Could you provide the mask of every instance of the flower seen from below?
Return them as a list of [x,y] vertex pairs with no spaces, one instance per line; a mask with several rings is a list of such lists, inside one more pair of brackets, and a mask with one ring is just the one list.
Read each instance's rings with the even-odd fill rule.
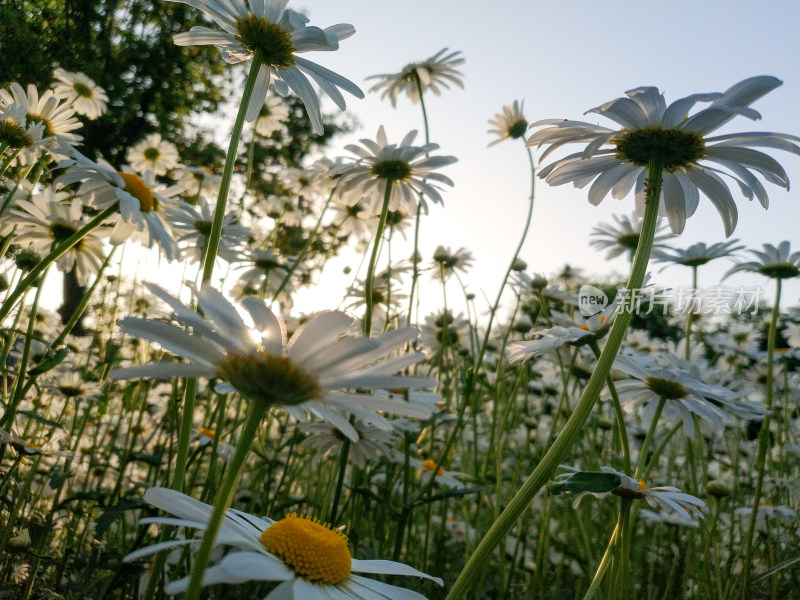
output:
[[246,114],[246,121],[256,120],[263,106],[271,82],[280,95],[285,96],[291,90],[300,98],[305,106],[315,132],[320,136],[323,132],[319,100],[307,77],[312,78],[342,111],[347,106],[339,88],[360,99],[365,95],[354,83],[322,66],[297,55],[309,51],[333,51],[338,49],[340,41],[353,35],[356,31],[350,24],[338,24],[323,29],[307,25],[309,18],[286,7],[288,0],[171,0],[180,1],[201,10],[220,26],[221,30],[198,26],[173,37],[178,46],[216,45],[225,61],[234,64],[251,60],[257,50],[261,54],[261,64]]
[[68,104],[78,114],[83,115],[92,120],[102,116],[106,111],[108,99],[107,93],[91,79],[83,73],[72,73],[58,67],[53,73],[57,81],[52,84],[53,92],[57,98],[66,99]]
[[459,271],[466,274],[471,267],[474,261],[472,252],[463,247],[453,252],[449,247],[439,246],[434,251],[432,271],[432,276],[434,280],[441,281],[445,281],[455,274]]
[[177,327],[163,321],[126,317],[119,322],[124,333],[159,343],[164,349],[191,361],[187,363],[161,362],[118,368],[111,373],[113,379],[185,377],[220,378],[224,383],[216,385],[216,391],[223,393],[237,391],[247,400],[282,406],[297,419],[306,421],[306,412],[335,426],[351,440],[358,440],[358,433],[348,419],[351,414],[368,423],[391,427],[378,411],[426,419],[431,411],[385,394],[363,392],[372,389],[408,389],[435,385],[434,379],[393,375],[424,358],[418,353],[394,354],[419,334],[413,326],[392,330],[371,339],[349,335],[355,321],[344,313],[333,311],[319,313],[302,327],[287,341],[285,324],[269,309],[264,301],[251,296],[241,300],[240,305],[253,323],[248,325],[234,306],[210,285],[192,289],[205,318],[160,287],[147,284],[149,290],[170,306]]
[[[649,160],[657,157],[663,169],[660,215],[666,215],[673,233],[682,233],[686,221],[696,210],[701,192],[712,202],[722,218],[726,236],[730,236],[737,225],[738,213],[735,202],[723,175],[735,181],[747,199],[756,198],[764,208],[768,208],[768,195],[756,173],[772,183],[788,189],[789,183],[785,170],[776,160],[752,147],[769,147],[800,155],[799,136],[766,132],[708,135],[739,115],[759,120],[760,114],[748,106],[782,84],[781,80],[770,76],[757,76],[739,82],[723,93],[704,93],[691,95],[667,105],[663,96],[656,87],[641,87],[628,91],[626,98],[617,98],[587,112],[596,113],[615,121],[621,128],[613,129],[586,122],[555,119],[542,120],[532,124],[531,128],[541,128],[528,139],[527,145],[539,147],[549,144],[541,159],[563,146],[572,143],[587,144],[583,151],[566,156],[544,167],[539,173],[550,185],[560,185],[571,182],[579,189],[591,184],[588,194],[589,202],[597,206],[610,191],[613,198],[621,199],[634,189],[637,214],[643,214]],[[706,108],[692,115],[687,115],[698,102],[710,103]]]
[[[600,251],[607,250],[606,259],[611,259],[627,252],[632,259],[638,246],[643,221],[633,212],[630,217],[626,215],[614,215],[613,217],[616,222],[617,226],[607,223],[602,223],[592,229],[591,234],[590,246]],[[665,231],[667,225],[659,221],[653,242],[653,251],[657,252],[673,235]]]
[[[246,583],[250,581],[268,581],[281,582],[263,600],[277,600],[325,598],[332,600],[425,600],[424,596],[410,590],[377,581],[357,574],[403,575],[428,579],[442,586],[442,580],[428,575],[401,563],[387,560],[360,560],[352,558],[347,537],[343,532],[321,523],[312,517],[290,513],[280,520],[261,518],[230,508],[226,513],[216,544],[232,549],[208,568],[203,574],[203,585]],[[173,515],[178,518],[145,518],[139,522],[182,526],[195,529],[199,536],[204,530],[214,508],[178,492],[163,488],[151,488],[145,494],[144,501]],[[130,562],[152,555],[161,550],[184,546],[194,550],[200,537],[190,537],[142,548],[127,555],[124,560]],[[189,577],[184,577],[168,583],[164,591],[170,594],[180,594],[188,588]]]
[[163,175],[178,165],[179,157],[177,147],[172,143],[162,139],[161,135],[156,132],[147,136],[138,143],[127,150],[126,158],[130,166],[138,173],[144,173],[151,170],[155,175]]
[[428,90],[439,96],[443,88],[448,90],[451,84],[463,89],[463,74],[455,68],[465,63],[460,51],[449,52],[449,48],[444,48],[426,60],[414,62],[407,65],[398,73],[373,75],[367,78],[380,80],[369,90],[376,92],[382,90],[381,99],[389,98],[394,108],[399,95],[405,93],[414,104],[420,101],[420,88],[423,93]]
[[701,510],[706,506],[705,502],[694,496],[681,492],[677,487],[667,486],[648,487],[644,480],[631,477],[611,467],[602,466],[600,472],[589,472],[562,465],[566,472],[559,474],[550,487],[551,493],[558,494],[566,491],[577,495],[572,507],[577,507],[584,496],[588,494],[600,498],[611,494],[630,499],[645,499],[650,506],[672,513],[684,521],[690,521],[693,517],[704,518]]
[[[642,417],[646,423],[650,423],[656,411],[660,400],[664,398],[663,415],[670,419],[681,418],[686,437],[693,437],[695,431],[693,415],[721,430],[730,413],[740,412],[736,401],[738,394],[721,386],[705,384],[691,377],[690,372],[677,368],[665,369],[648,365],[644,360],[631,356],[620,355],[615,360],[614,367],[630,375],[633,379],[626,379],[615,382],[620,402],[627,412],[631,412],[638,407],[642,407]],[[607,399],[607,391],[602,396]]]
[[524,137],[525,133],[528,128],[528,123],[523,114],[523,107],[524,101],[520,102],[515,100],[512,105],[505,105],[501,113],[497,113],[494,118],[488,122],[493,128],[488,131],[489,134],[493,134],[497,138],[488,144],[489,148],[507,139],[516,139]]
[[358,157],[354,162],[335,166],[330,173],[341,176],[338,180],[337,193],[355,203],[361,200],[368,202],[374,214],[380,214],[387,186],[391,181],[390,211],[403,210],[407,215],[416,214],[418,197],[426,208],[425,197],[436,203],[443,204],[439,184],[453,186],[453,182],[446,176],[434,171],[457,161],[454,156],[429,156],[439,148],[438,144],[413,145],[417,132],[412,130],[397,144],[389,144],[383,125],[378,131],[376,140],[364,139],[360,140],[361,145],[352,144],[344,147]]
[[790,253],[790,242],[782,241],[777,247],[771,244],[763,244],[763,251],[749,250],[756,260],[738,263],[725,274],[724,279],[732,274],[740,271],[757,273],[773,279],[788,279],[800,276],[800,251]]
[[25,107],[27,121],[42,123],[44,127],[43,136],[52,146],[56,141],[55,137],[62,142],[72,145],[79,143],[83,138],[72,132],[81,127],[81,123],[74,116],[74,110],[65,102],[56,97],[52,90],[47,90],[40,96],[35,86],[30,84],[25,88],[16,83],[11,83],[8,90],[0,88],[0,108],[15,105]]
[[653,254],[653,258],[656,262],[671,263],[691,267],[698,267],[718,258],[731,256],[736,252],[745,248],[738,242],[740,241],[735,239],[712,244],[708,246],[703,242],[696,243],[686,249],[666,248],[654,248]]

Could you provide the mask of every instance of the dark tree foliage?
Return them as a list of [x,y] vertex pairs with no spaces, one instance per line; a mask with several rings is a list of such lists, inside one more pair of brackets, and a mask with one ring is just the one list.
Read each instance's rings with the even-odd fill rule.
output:
[[194,111],[215,111],[225,98],[224,85],[231,82],[230,72],[213,47],[178,48],[171,40],[174,34],[205,23],[197,18],[200,13],[183,4],[152,0],[6,0],[2,4],[0,30],[0,85],[15,81],[23,85],[33,83],[40,91],[49,87],[55,67],[83,72],[105,89],[109,97],[109,111],[96,121],[87,121],[80,131],[84,138],[82,149],[89,156],[102,155],[113,163],[120,162],[126,149],[151,132],[158,132],[168,139],[180,143],[188,119]]

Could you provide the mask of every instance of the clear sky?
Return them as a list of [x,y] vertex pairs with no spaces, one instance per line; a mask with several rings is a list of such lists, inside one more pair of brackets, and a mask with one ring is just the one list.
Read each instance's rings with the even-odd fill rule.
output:
[[[446,195],[444,207],[435,205],[423,225],[423,256],[429,260],[437,244],[469,248],[478,259],[468,281],[472,292],[493,298],[522,228],[529,187],[529,172],[523,144],[517,139],[489,149],[488,120],[513,100],[523,100],[528,122],[549,118],[587,119],[609,127],[613,124],[601,117],[582,113],[637,86],[653,85],[665,92],[668,103],[691,93],[721,91],[750,76],[770,73],[785,83],[752,106],[764,116],[758,123],[738,117],[722,131],[773,131],[800,135],[800,1],[589,1],[366,0],[302,0],[289,5],[310,15],[312,25],[323,27],[342,22],[354,24],[358,33],[341,43],[340,50],[331,54],[312,53],[308,57],[368,88],[367,75],[397,72],[407,63],[429,57],[444,47],[463,52],[466,87],[427,98],[432,141],[441,144],[440,154],[457,155],[459,162],[443,170],[456,184]],[[538,182],[532,231],[521,255],[532,271],[552,273],[566,263],[593,273],[628,273],[625,256],[609,261],[588,246],[590,231],[597,223],[612,221],[612,215],[633,211],[632,196],[618,202],[608,196],[598,208],[588,204],[585,191],[568,185],[554,188]],[[787,239],[800,251],[800,156],[772,152],[787,171],[794,186],[790,192],[768,185],[771,203],[768,212],[733,189],[739,210],[739,223],[733,236],[753,248]],[[401,97],[395,110],[375,92],[363,100],[348,99],[348,110],[362,125],[354,135],[339,140],[333,155],[344,153],[339,148],[361,137],[373,137],[383,123],[391,141],[399,141],[410,129],[422,129],[420,107]],[[702,197],[700,207],[674,245],[682,248],[699,241],[711,243],[725,239],[722,222],[711,203]],[[700,270],[701,286],[715,284],[732,263],[722,259]],[[689,270],[673,266],[657,276],[660,283],[675,286],[688,284]],[[800,283],[785,285],[785,303],[800,304]],[[752,276],[736,275],[727,281],[733,286],[765,284]]]

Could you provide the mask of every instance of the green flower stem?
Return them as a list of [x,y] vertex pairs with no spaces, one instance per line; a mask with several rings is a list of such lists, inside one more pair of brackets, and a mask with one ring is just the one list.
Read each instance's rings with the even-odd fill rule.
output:
[[211,278],[219,247],[223,223],[234,166],[247,110],[262,60],[261,51],[256,49],[252,59],[249,73],[246,80],[239,109],[234,123],[220,185],[211,231],[209,235],[204,259],[202,281],[207,283]]
[[[620,444],[623,461],[623,469],[626,474],[631,473],[631,462],[628,437],[624,419],[624,412],[622,408],[612,376],[608,375],[606,382],[610,395],[615,414],[620,440]],[[597,340],[593,337],[590,342],[589,346],[594,354],[596,359],[599,359],[601,352]]]
[[[692,331],[692,327],[694,319],[694,311],[692,310],[690,304],[690,307],[686,323],[684,341],[685,342],[684,357],[686,361],[690,361],[690,344]],[[692,265],[692,289],[693,293],[697,290],[698,280],[698,265]]]
[[635,472],[633,475],[634,478],[639,478],[646,466],[648,452],[661,414],[666,403],[666,399],[664,397],[660,397],[645,438],[641,447],[637,462],[637,467]]
[[653,452],[651,458],[641,476],[643,480],[647,481],[653,468],[657,463],[660,456],[674,435],[680,430],[681,430],[683,425],[681,421],[678,421],[667,433]]
[[755,532],[758,511],[763,489],[766,457],[770,446],[769,434],[771,418],[773,409],[774,367],[774,359],[778,318],[780,311],[780,302],[782,287],[782,280],[777,277],[774,305],[772,311],[768,334],[766,370],[767,375],[765,395],[766,415],[762,423],[759,435],[759,449],[755,467],[757,475],[752,511],[750,517],[746,539],[745,554],[743,569],[742,598],[751,597],[750,591],[751,581],[751,565],[753,549],[753,540]]
[[27,276],[20,281],[14,290],[6,299],[0,309],[0,321],[6,318],[14,306],[17,300],[22,294],[52,263],[56,261],[93,230],[102,224],[106,219],[117,211],[117,202],[97,215],[88,223],[69,237],[56,247],[29,272]]
[[365,283],[366,309],[364,319],[364,332],[365,336],[369,337],[371,333],[374,302],[373,294],[374,286],[375,269],[382,239],[386,224],[388,213],[389,203],[391,196],[393,181],[390,177],[386,182],[383,204],[368,267]]
[[326,213],[334,195],[335,189],[330,192],[326,203],[321,212],[316,224],[304,246],[295,258],[294,262],[289,268],[273,297],[273,302],[275,302],[280,294],[288,284],[293,274],[305,257],[315,240],[321,226],[323,218]]
[[214,500],[214,509],[204,532],[200,547],[195,556],[195,562],[192,569],[191,576],[184,598],[191,600],[196,600],[200,595],[202,584],[202,575],[209,563],[216,539],[223,522],[227,510],[230,506],[248,453],[255,438],[260,424],[269,407],[268,403],[261,401],[250,401],[249,410],[233,457]]
[[[415,222],[415,228],[414,243],[412,257],[412,277],[409,295],[407,324],[410,325],[413,319],[412,317],[414,304],[414,299],[419,273],[419,268],[417,258],[419,245],[421,214],[421,200],[417,207]],[[415,71],[415,81],[421,104],[425,135],[425,143],[429,144],[429,127],[424,99],[423,89],[419,76]]]
[[[580,435],[607,378],[632,316],[632,311],[623,306],[615,320],[602,353],[578,403],[559,436],[520,489],[492,525],[473,553],[447,596],[448,600],[468,598],[473,583],[477,577],[490,562],[490,556],[544,484],[548,481]],[[656,227],[663,171],[663,160],[657,153],[651,157],[648,167],[647,197],[641,235],[627,286],[629,294],[640,288],[644,280],[651,251]]]
[[600,563],[596,571],[590,586],[584,595],[582,600],[591,600],[596,593],[603,579],[605,573],[613,560],[613,549],[616,545],[621,527],[621,522],[619,519],[616,525]]

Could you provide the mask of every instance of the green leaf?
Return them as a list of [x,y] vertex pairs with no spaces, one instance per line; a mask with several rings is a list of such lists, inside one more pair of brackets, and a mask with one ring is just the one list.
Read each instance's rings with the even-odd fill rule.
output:
[[595,472],[577,472],[565,480],[557,482],[552,482],[549,487],[550,494],[557,495],[563,493],[571,493],[575,494],[584,492],[595,493],[606,493],[618,488],[621,482],[619,476],[613,473]]
[[54,351],[48,351],[46,358],[37,365],[28,371],[28,376],[35,376],[46,372],[56,367],[62,363],[69,353],[69,349],[65,346],[63,346]]
[[105,531],[109,528],[113,521],[120,517],[126,511],[131,509],[142,508],[146,506],[142,500],[134,500],[136,501],[125,502],[114,506],[105,511],[95,522],[95,533],[97,537],[102,536]]

